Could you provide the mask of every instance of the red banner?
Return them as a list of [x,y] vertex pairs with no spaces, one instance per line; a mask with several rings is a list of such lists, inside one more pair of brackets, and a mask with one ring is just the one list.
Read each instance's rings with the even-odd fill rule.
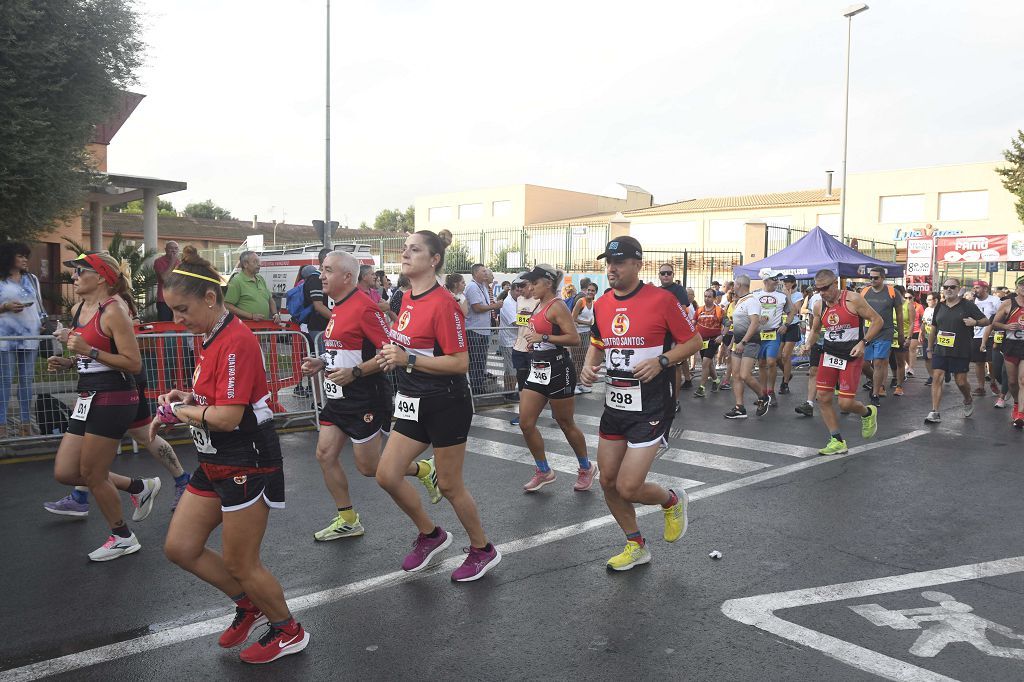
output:
[[937,239],[937,258],[940,262],[955,263],[999,262],[1008,260],[1008,235],[942,237]]

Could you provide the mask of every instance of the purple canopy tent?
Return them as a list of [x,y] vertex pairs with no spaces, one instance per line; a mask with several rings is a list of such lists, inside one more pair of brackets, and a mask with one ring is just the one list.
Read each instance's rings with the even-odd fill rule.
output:
[[841,277],[865,277],[869,268],[879,266],[884,267],[888,278],[902,277],[904,273],[904,264],[882,261],[865,255],[843,244],[820,227],[815,227],[795,243],[765,259],[734,267],[734,275],[747,275],[753,280],[761,279],[765,274],[774,273],[792,274],[799,279],[812,279],[818,270],[830,269]]

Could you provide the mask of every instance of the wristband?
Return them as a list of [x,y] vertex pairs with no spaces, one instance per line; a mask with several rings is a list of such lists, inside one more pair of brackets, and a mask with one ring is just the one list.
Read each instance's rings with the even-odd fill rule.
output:
[[204,409],[202,413],[201,418],[202,425],[204,429],[208,429],[208,425],[206,419],[206,413],[210,406],[208,404]]

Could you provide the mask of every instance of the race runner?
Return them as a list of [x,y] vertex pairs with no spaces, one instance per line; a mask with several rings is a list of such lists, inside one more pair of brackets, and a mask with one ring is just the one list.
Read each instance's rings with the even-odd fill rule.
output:
[[760,379],[764,382],[762,397],[767,400],[769,406],[777,406],[778,402],[775,392],[775,381],[778,369],[778,360],[783,338],[786,334],[794,314],[788,295],[776,290],[780,274],[768,274],[762,280],[763,290],[754,294],[759,301],[761,322],[759,329],[760,346],[758,355],[760,374]]
[[868,379],[867,385],[871,390],[871,403],[877,407],[880,403],[880,398],[885,396],[885,381],[888,370],[888,361],[894,339],[901,348],[905,343],[902,299],[898,298],[894,287],[885,284],[885,269],[876,265],[869,270],[871,285],[863,290],[861,295],[882,319],[883,329],[881,333],[872,336],[872,342],[865,347],[863,373]]
[[782,278],[783,286],[783,293],[787,296],[790,309],[792,313],[791,318],[782,337],[779,359],[782,365],[783,377],[779,390],[779,394],[790,394],[790,384],[792,377],[792,359],[794,350],[801,338],[801,321],[800,311],[803,307],[806,298],[797,283],[796,277],[790,274]]
[[710,381],[713,392],[718,392],[720,385],[715,366],[715,358],[722,343],[724,332],[724,309],[716,303],[716,292],[712,287],[704,291],[704,305],[696,312],[696,329],[701,337],[702,343],[700,354],[702,361],[702,370],[698,386],[694,394],[697,398],[703,398],[706,394],[705,385]]
[[925,418],[925,423],[937,423],[941,421],[940,407],[944,373],[951,373],[964,399],[964,418],[971,417],[975,407],[967,376],[970,363],[974,335],[973,327],[987,325],[989,321],[974,303],[960,296],[960,281],[954,278],[947,278],[942,285],[942,300],[935,308],[931,341],[934,352],[932,363],[932,409]]
[[1000,333],[1004,334],[1002,340],[1002,349],[1009,386],[1009,392],[1013,401],[1013,407],[1011,421],[1016,428],[1024,428],[1024,413],[1020,408],[1020,389],[1024,381],[1024,365],[1021,361],[1024,356],[1024,275],[1016,280],[1014,293],[1001,303],[992,326]]
[[760,354],[760,340],[759,331],[762,321],[760,302],[757,294],[750,293],[750,277],[740,274],[735,280],[734,289],[738,298],[733,311],[733,341],[731,357],[732,388],[735,401],[734,407],[723,416],[728,419],[746,419],[748,415],[743,400],[745,386],[750,388],[755,394],[756,415],[761,418],[768,410],[769,402],[760,383],[753,375],[753,365]]
[[818,335],[816,343],[810,344],[810,331],[815,319],[820,320],[822,312],[822,295],[815,291],[807,301],[807,327],[804,345],[801,349],[801,353],[807,353],[809,358],[807,394],[806,401],[795,408],[795,412],[807,417],[814,417],[814,403],[817,393],[816,381],[820,363],[824,336]]

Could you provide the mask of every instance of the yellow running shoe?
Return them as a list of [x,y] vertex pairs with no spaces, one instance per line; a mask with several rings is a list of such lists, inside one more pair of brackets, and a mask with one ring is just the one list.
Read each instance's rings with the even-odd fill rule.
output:
[[437,504],[443,497],[441,492],[438,487],[434,458],[432,457],[427,460],[420,460],[416,463],[428,466],[427,473],[421,476],[416,476],[427,490],[429,498],[431,504]]
[[878,407],[871,405],[867,406],[868,414],[862,418],[862,437],[866,439],[872,438],[877,433],[877,421]]
[[651,555],[647,548],[634,541],[628,540],[623,552],[610,558],[607,563],[607,567],[613,570],[620,571],[626,571],[638,565],[649,563],[651,559]]
[[688,526],[688,496],[684,489],[678,493],[678,502],[673,506],[663,510],[665,520],[663,537],[666,542],[675,542],[686,533]]
[[839,440],[832,436],[826,446],[818,451],[819,455],[827,456],[831,455],[844,454],[848,452],[848,448],[845,441]]
[[358,515],[353,523],[349,523],[344,520],[339,512],[330,525],[314,534],[314,539],[321,542],[334,540],[347,537],[353,537],[362,536],[365,532]]

